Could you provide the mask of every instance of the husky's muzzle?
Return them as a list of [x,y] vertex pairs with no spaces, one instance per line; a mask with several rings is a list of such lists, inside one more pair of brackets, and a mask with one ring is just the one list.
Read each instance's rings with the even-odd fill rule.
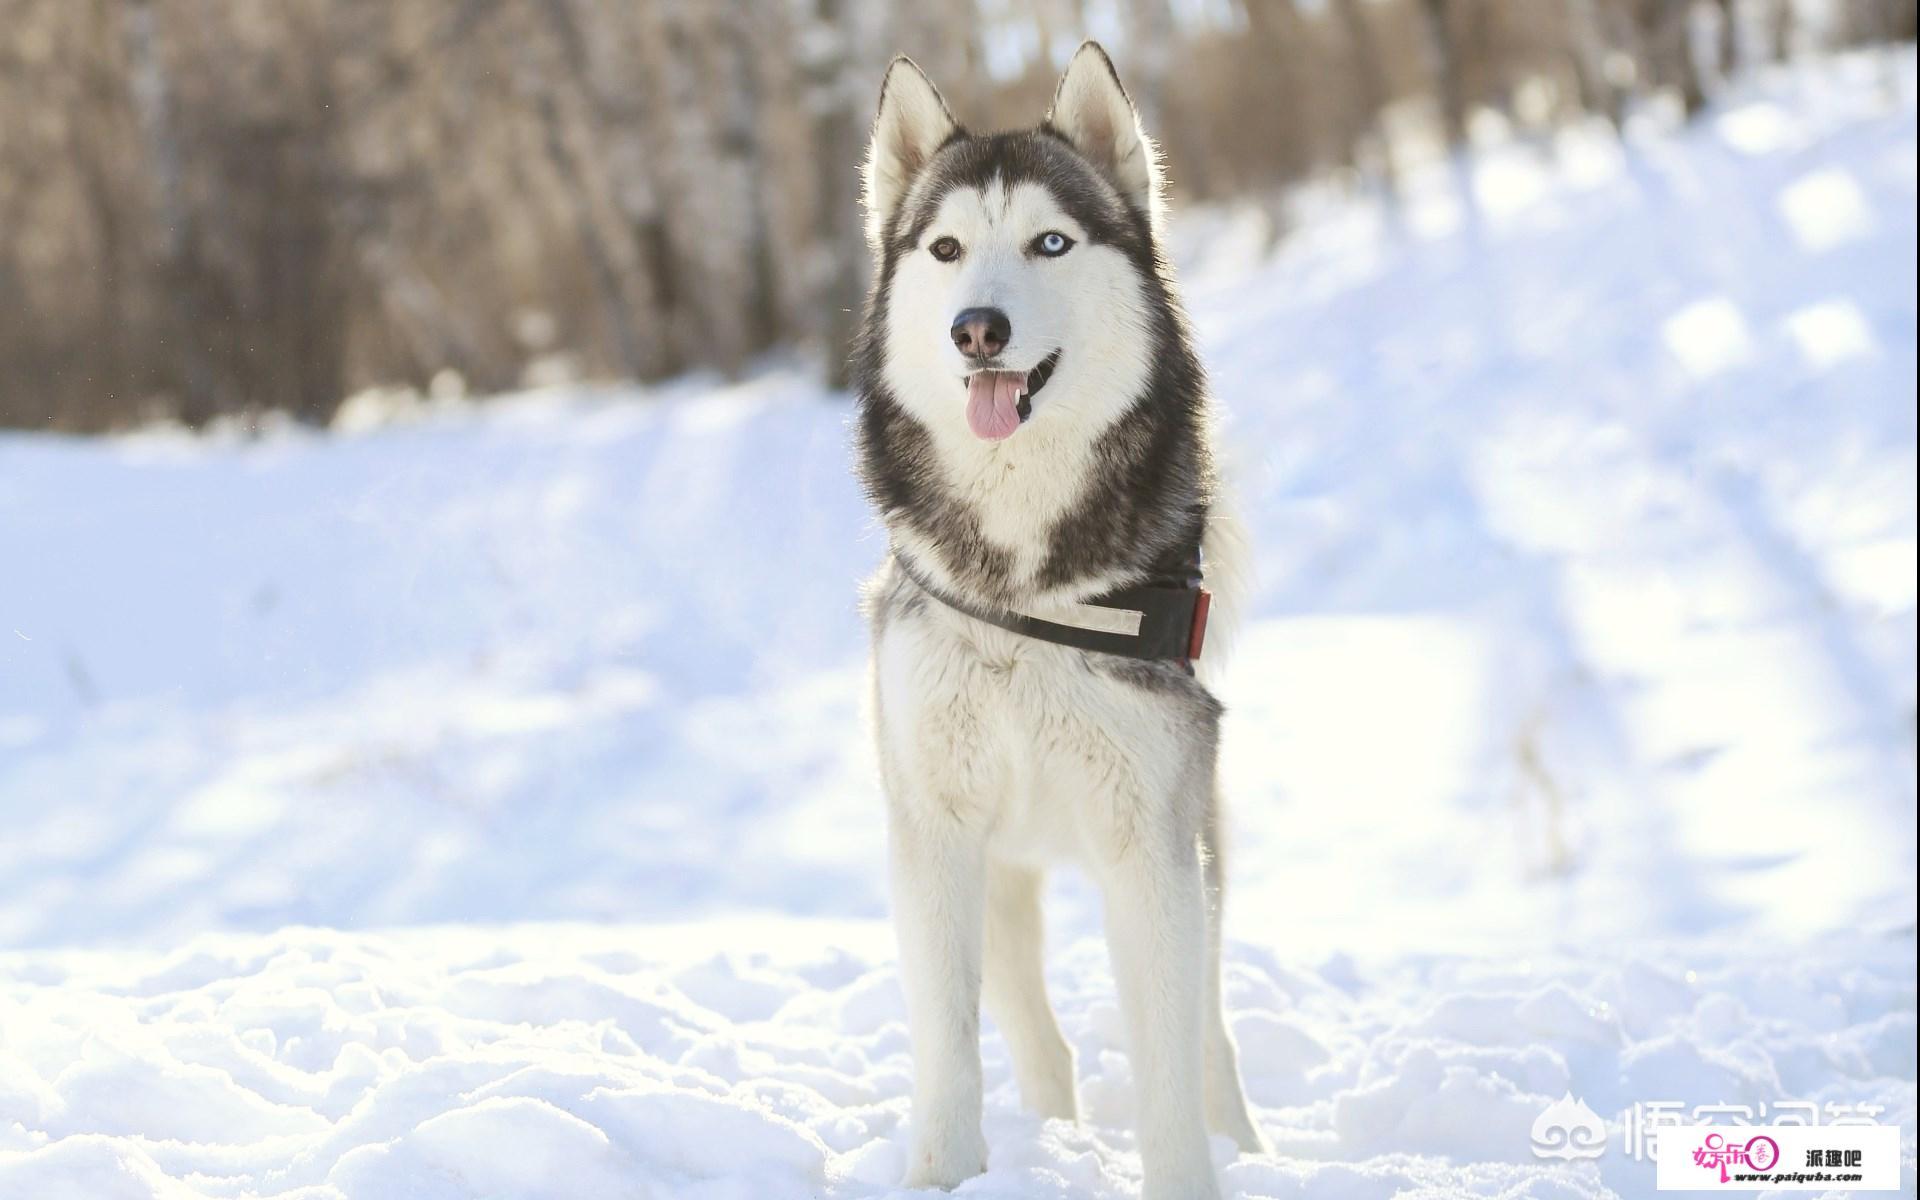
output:
[[1028,372],[989,369],[977,370],[962,379],[968,391],[967,419],[970,429],[982,439],[997,441],[1008,437],[1032,415],[1032,399],[1045,385],[1057,367],[1062,352],[1055,350]]

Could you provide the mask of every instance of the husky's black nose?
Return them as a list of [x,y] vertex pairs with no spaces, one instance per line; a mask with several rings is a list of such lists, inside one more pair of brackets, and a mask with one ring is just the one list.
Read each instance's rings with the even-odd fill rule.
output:
[[976,307],[961,311],[953,321],[950,332],[953,342],[962,353],[973,358],[989,358],[1001,352],[1009,341],[1011,333],[1010,320],[1004,312],[996,308]]

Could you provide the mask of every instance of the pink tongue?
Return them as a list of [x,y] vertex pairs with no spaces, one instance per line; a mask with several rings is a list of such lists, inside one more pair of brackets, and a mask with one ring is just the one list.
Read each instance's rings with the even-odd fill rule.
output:
[[1025,390],[1025,374],[1020,372],[982,371],[969,376],[967,414],[970,429],[979,437],[988,440],[1001,440],[1013,433],[1020,423],[1016,405]]

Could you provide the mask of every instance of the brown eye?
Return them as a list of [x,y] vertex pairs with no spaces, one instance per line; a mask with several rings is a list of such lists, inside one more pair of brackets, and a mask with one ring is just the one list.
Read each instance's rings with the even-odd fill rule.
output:
[[929,248],[930,252],[939,262],[952,262],[960,256],[961,248],[957,240],[949,236],[943,236],[932,242]]

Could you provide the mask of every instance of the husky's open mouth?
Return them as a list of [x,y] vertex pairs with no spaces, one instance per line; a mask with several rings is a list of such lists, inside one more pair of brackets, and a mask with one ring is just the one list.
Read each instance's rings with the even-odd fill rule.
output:
[[1029,371],[982,370],[965,377],[963,381],[968,390],[967,420],[972,431],[982,439],[998,441],[1009,436],[1032,415],[1032,398],[1045,386],[1058,364],[1061,351],[1055,350]]

